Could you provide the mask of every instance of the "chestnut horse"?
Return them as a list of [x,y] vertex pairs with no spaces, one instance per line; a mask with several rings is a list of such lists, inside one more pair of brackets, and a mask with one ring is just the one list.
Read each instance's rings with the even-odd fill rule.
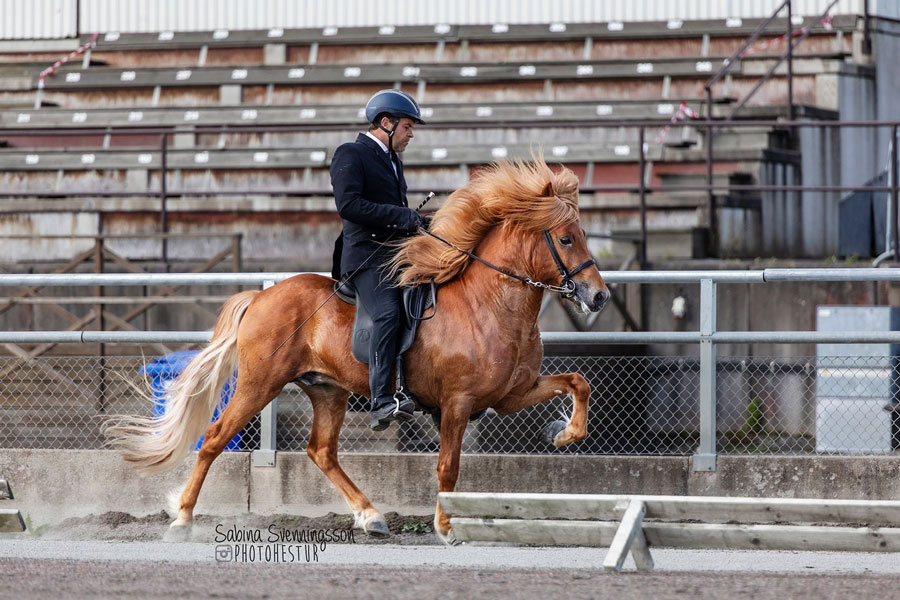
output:
[[[572,416],[550,430],[555,447],[585,439],[590,386],[578,373],[538,376],[543,354],[537,319],[544,289],[560,291],[582,311],[600,311],[610,295],[590,255],[578,217],[578,178],[566,168],[554,173],[540,157],[529,163],[496,163],[483,170],[468,185],[452,194],[434,217],[430,229],[436,236],[417,235],[401,243],[390,266],[403,284],[432,278],[439,284],[436,317],[421,323],[415,343],[403,357],[407,386],[423,406],[440,409],[440,450],[437,468],[440,491],[453,491],[458,478],[461,443],[470,415],[489,408],[504,416],[565,393],[573,398]],[[179,464],[202,434],[206,435],[192,472],[180,498],[174,527],[190,527],[196,502],[209,467],[231,438],[290,382],[296,382],[311,400],[314,415],[307,453],[343,496],[355,516],[355,526],[375,535],[390,535],[383,516],[338,465],[337,447],[350,393],[369,394],[367,365],[357,362],[349,350],[355,308],[331,296],[334,279],[302,273],[265,290],[239,292],[224,304],[209,345],[193,359],[167,392],[167,413],[156,417],[122,417],[106,426],[111,444],[141,472],[161,472]],[[235,393],[217,421],[209,424],[224,384],[238,367]],[[434,526],[440,539],[454,544],[449,518],[437,504]]]

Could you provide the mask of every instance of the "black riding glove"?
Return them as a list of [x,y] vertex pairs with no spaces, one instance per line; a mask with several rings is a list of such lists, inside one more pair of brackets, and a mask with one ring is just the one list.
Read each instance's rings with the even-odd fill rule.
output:
[[406,227],[406,230],[410,232],[414,232],[418,230],[424,223],[423,218],[418,212],[410,208],[408,215],[408,219]]

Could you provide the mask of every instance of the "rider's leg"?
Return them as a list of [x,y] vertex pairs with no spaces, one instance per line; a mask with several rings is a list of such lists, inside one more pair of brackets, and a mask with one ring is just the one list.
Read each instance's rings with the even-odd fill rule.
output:
[[408,420],[412,418],[415,403],[405,398],[394,398],[391,374],[396,359],[398,334],[401,324],[401,291],[383,279],[382,272],[376,269],[365,269],[356,274],[354,281],[359,296],[373,320],[372,337],[370,341],[369,366],[372,419],[372,427],[377,430],[385,429],[392,420]]

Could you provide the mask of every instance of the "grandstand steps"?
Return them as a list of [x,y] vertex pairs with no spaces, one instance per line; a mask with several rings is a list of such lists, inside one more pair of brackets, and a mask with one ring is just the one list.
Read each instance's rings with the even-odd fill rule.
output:
[[[13,129],[125,127],[133,128],[163,126],[263,126],[274,125],[295,126],[314,129],[324,126],[343,126],[358,130],[366,125],[359,105],[250,105],[189,107],[93,108],[78,110],[44,107],[38,110],[22,102],[14,105],[0,106],[0,128]],[[496,127],[526,126],[538,123],[560,123],[590,121],[613,123],[634,120],[659,120],[663,124],[677,112],[682,101],[695,112],[705,111],[704,101],[696,98],[649,98],[623,101],[550,101],[458,103],[452,104],[429,103],[423,106],[423,115],[431,127],[462,122],[474,127]],[[776,105],[743,109],[755,118],[784,116],[785,111]],[[715,106],[713,116],[720,117],[726,114],[726,107]]]
[[[592,81],[624,79],[657,80],[666,76],[705,82],[714,71],[713,65],[721,65],[726,56],[701,59],[697,57],[659,59],[649,62],[643,60],[543,61],[528,65],[516,63],[424,63],[411,67],[396,63],[366,65],[362,67],[348,64],[294,66],[290,65],[260,65],[244,68],[213,66],[174,68],[154,68],[124,69],[97,66],[82,70],[74,61],[63,66],[54,76],[46,78],[45,84],[48,90],[137,89],[156,86],[175,87],[191,87],[233,84],[244,86],[291,85],[300,87],[340,83],[357,84],[401,83],[413,86],[421,81],[428,83],[466,83],[487,81],[532,82],[577,80]],[[828,53],[795,58],[794,71],[796,75],[815,75],[825,72],[836,72],[838,64],[849,55],[842,53]],[[757,77],[769,70],[776,59],[763,57],[752,57],[733,61],[730,71],[732,78]],[[34,64],[33,68],[10,66],[2,68],[18,75],[32,74],[35,79],[44,66]]]
[[[122,34],[113,32],[100,36],[94,55],[107,62],[125,67],[160,65],[184,66],[216,63],[243,64],[264,54],[266,45],[283,47],[281,54],[290,63],[356,62],[360,64],[397,62],[464,61],[546,60],[555,57],[581,59],[731,55],[761,23],[761,19],[746,19],[737,27],[722,20],[687,21],[672,29],[670,22],[572,24],[560,25],[509,25],[495,31],[491,25],[459,26],[404,26],[392,28],[366,27],[254,31],[150,33]],[[797,52],[818,52],[837,49],[848,50],[859,21],[856,16],[837,16],[830,30],[817,27]],[[780,52],[784,47],[775,40],[785,29],[785,19],[776,19],[761,40],[770,47],[757,49],[757,53]],[[0,48],[0,52],[21,52],[29,48],[21,46]],[[811,25],[816,18],[808,17],[798,27]],[[81,43],[89,41],[89,36],[82,36]]]

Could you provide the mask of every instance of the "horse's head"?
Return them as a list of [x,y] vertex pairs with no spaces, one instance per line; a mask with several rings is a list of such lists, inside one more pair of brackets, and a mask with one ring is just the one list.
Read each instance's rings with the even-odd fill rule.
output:
[[[580,225],[580,221],[576,220],[561,226],[546,230],[542,234],[545,244],[538,244],[538,255],[537,266],[544,282],[566,288],[571,291],[562,295],[574,303],[579,312],[598,312],[604,307],[610,298],[610,293],[598,269],[588,248],[585,232]],[[542,254],[539,248],[546,244],[546,248]]]

